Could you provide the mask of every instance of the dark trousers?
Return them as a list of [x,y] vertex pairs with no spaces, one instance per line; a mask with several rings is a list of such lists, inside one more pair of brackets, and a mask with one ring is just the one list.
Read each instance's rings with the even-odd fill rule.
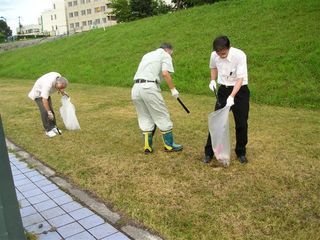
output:
[[[56,127],[56,121],[54,116],[54,118],[55,119],[51,120],[48,118],[48,114],[46,109],[44,107],[42,100],[42,98],[36,98],[35,101],[37,104],[39,108],[42,121],[44,129],[48,132],[49,131]],[[53,110],[52,103],[50,95],[48,99],[50,109],[54,115],[55,116],[55,114]]]
[[[236,144],[235,151],[237,156],[241,156],[246,155],[246,145],[248,141],[248,126],[249,104],[250,92],[248,87],[249,86],[245,85],[240,88],[234,99],[234,104],[231,108],[234,118],[235,122],[236,138]],[[231,93],[234,87],[228,87],[221,85],[218,91],[218,97],[220,105],[218,105],[218,101],[215,106],[215,110],[221,109],[226,105],[226,101],[228,97]],[[205,147],[205,155],[212,157],[215,155],[212,148],[210,132],[209,132],[207,140]]]

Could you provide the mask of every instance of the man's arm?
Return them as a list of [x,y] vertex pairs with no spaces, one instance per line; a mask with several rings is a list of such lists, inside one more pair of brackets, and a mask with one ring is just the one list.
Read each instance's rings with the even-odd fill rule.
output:
[[211,80],[215,80],[216,82],[217,78],[218,72],[217,68],[211,68]]
[[51,111],[49,104],[48,99],[42,97],[42,101],[43,105],[47,112],[50,111]]
[[235,97],[235,96],[238,92],[241,87],[243,82],[243,78],[239,78],[238,80],[237,78],[236,84],[235,84],[231,93],[230,96]]
[[162,74],[169,88],[171,89],[175,88],[174,84],[172,80],[172,78],[169,72],[170,71],[165,70],[161,72],[163,73]]

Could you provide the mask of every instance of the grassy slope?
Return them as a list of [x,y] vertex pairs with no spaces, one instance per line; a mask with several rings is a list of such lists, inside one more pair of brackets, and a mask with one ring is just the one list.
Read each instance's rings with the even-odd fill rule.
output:
[[[320,207],[319,201],[320,183],[319,167],[320,144],[319,111],[274,107],[252,103],[249,122],[248,165],[242,167],[236,160],[233,152],[231,165],[228,169],[214,168],[215,164],[205,165],[200,162],[207,133],[207,114],[212,111],[214,98],[205,96],[184,95],[183,100],[190,109],[192,114],[187,115],[180,106],[168,93],[163,93],[172,117],[176,142],[184,144],[183,152],[170,154],[163,152],[161,140],[158,131],[155,140],[155,153],[146,157],[142,152],[142,140],[138,125],[135,111],[130,98],[130,89],[125,88],[72,84],[68,90],[77,109],[77,114],[82,130],[78,132],[65,131],[58,113],[58,122],[64,134],[52,139],[46,138],[43,133],[39,113],[35,104],[26,97],[34,81],[0,79],[0,108],[6,134],[17,143],[81,187],[90,191],[111,205],[130,219],[136,220],[169,240],[262,239],[319,239]],[[56,93],[52,99],[57,113],[59,105],[59,97]],[[232,147],[234,147],[233,121],[231,121]]]
[[175,46],[174,61],[176,71],[175,80],[178,89],[183,93],[202,94],[209,94],[207,87],[209,76],[208,62],[212,46],[212,39],[219,34],[225,34],[229,36],[234,46],[242,49],[248,54],[250,81],[253,102],[316,109],[320,107],[319,87],[320,69],[315,66],[320,66],[320,30],[319,25],[320,17],[320,2],[316,0],[270,0],[266,1],[254,0],[245,1],[228,1],[178,12],[158,17],[150,18],[126,24],[122,24],[108,28],[104,31],[101,29],[73,36],[60,40],[36,46],[0,54],[0,76],[24,78],[36,78],[47,71],[57,71],[68,77],[71,82],[77,82],[129,87],[132,83],[132,78],[142,55],[146,52],[158,47],[162,41],[169,41]]

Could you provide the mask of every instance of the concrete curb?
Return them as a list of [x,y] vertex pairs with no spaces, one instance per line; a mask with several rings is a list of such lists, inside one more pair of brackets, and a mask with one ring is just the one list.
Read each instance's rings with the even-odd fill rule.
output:
[[[7,138],[6,141],[7,149],[12,151],[20,157],[28,164],[29,164],[37,170],[43,175],[48,178],[64,190],[70,193],[70,195],[77,199],[81,202],[86,204],[88,208],[89,208],[108,221],[113,224],[117,224],[121,220],[121,216],[117,213],[112,211],[103,203],[98,201],[82,190],[74,186],[66,180],[58,176],[56,176],[56,172],[45,165],[29,153],[19,147],[9,140]],[[121,226],[121,230],[133,239],[138,240],[162,240],[162,238],[154,235],[143,229],[130,225]]]

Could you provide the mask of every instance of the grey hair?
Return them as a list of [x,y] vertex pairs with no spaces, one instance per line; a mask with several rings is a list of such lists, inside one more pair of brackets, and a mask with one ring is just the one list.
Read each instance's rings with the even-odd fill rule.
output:
[[170,43],[162,43],[160,46],[160,48],[165,49],[171,49],[172,51],[173,47]]
[[56,83],[60,83],[64,85],[66,88],[68,84],[69,83],[67,79],[61,76],[56,78]]

